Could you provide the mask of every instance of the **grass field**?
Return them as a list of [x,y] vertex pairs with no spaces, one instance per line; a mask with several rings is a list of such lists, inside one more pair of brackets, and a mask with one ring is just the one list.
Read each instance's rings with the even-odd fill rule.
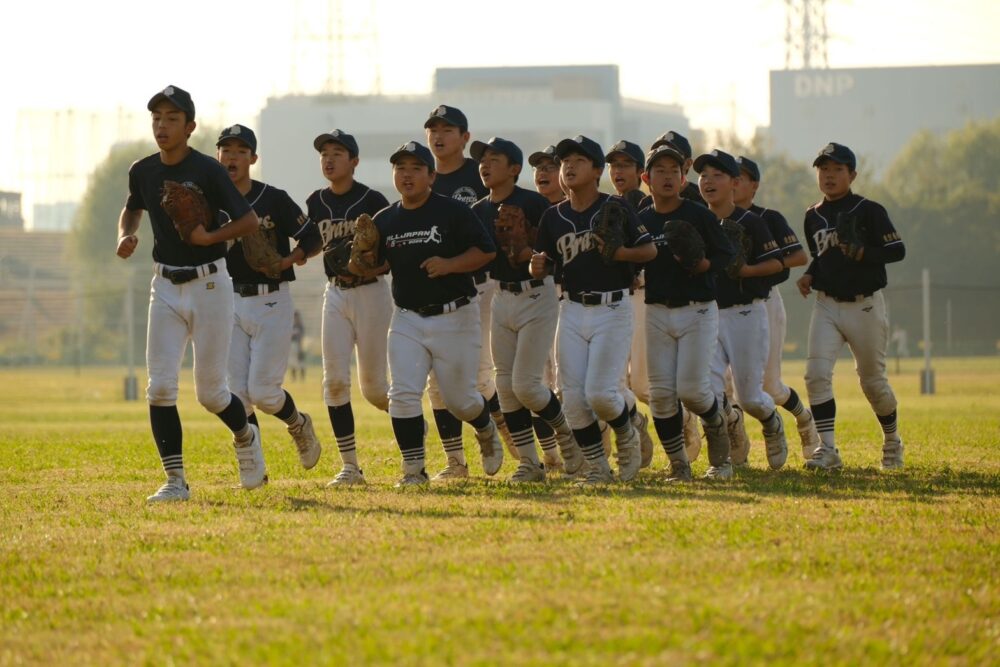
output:
[[[189,369],[181,380],[186,462],[193,497],[189,503],[148,507],[143,501],[162,481],[144,404],[121,401],[122,370],[0,370],[0,664],[495,664],[654,665],[684,663],[734,664],[1000,664],[1000,358],[937,361],[937,395],[920,397],[916,360],[890,379],[901,400],[900,423],[908,458],[905,472],[879,473],[881,434],[846,359],[838,367],[839,444],[847,467],[840,475],[804,472],[795,440],[786,470],[767,472],[758,432],[751,464],[728,483],[667,486],[658,479],[665,462],[662,450],[636,483],[583,492],[561,481],[521,488],[482,477],[469,429],[466,442],[477,477],[467,483],[401,492],[392,488],[400,469],[387,417],[357,403],[359,448],[370,486],[348,490],[323,488],[340,467],[319,388],[319,372],[289,388],[314,419],[326,450],[316,470],[300,471],[292,442],[277,420],[261,417],[272,483],[256,492],[238,491],[231,447],[223,425],[195,404]],[[444,464],[439,443],[429,440],[430,472]],[[802,364],[788,363],[785,376],[801,389]],[[508,478],[515,465],[507,461],[499,477]]]

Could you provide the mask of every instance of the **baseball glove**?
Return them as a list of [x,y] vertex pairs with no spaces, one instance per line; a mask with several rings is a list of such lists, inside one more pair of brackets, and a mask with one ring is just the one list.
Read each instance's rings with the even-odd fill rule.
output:
[[664,237],[671,252],[677,259],[682,268],[692,272],[705,256],[705,246],[703,237],[692,224],[683,220],[669,220],[665,226],[664,231]]
[[190,235],[200,224],[207,230],[211,223],[211,211],[207,201],[202,193],[195,189],[174,181],[165,180],[161,193],[161,206],[173,223],[181,239],[186,243],[190,244]]
[[858,216],[840,212],[837,217],[836,224],[836,230],[839,246],[844,256],[853,261],[861,261],[864,248],[864,240],[867,234],[867,226]]
[[512,265],[518,263],[516,259],[524,249],[530,247],[533,243],[536,230],[529,225],[521,207],[510,204],[501,204],[494,224],[499,248],[505,254]]
[[752,242],[742,225],[735,221],[728,219],[723,219],[720,223],[725,234],[729,240],[735,252],[734,257],[725,268],[725,272],[732,280],[739,280],[739,272],[746,263],[751,254],[752,248]]
[[281,276],[283,257],[277,250],[268,232],[258,227],[254,232],[240,238],[244,256],[249,267],[273,280],[278,280]]
[[380,239],[380,234],[369,214],[362,214],[356,221],[348,266],[351,273],[364,277],[371,277],[381,272],[381,266],[374,264]]
[[592,234],[600,240],[599,251],[605,264],[610,265],[615,262],[614,256],[617,250],[624,245],[625,237],[625,225],[629,214],[623,205],[615,201],[608,200],[597,214],[598,218],[592,230]]
[[339,239],[328,248],[324,254],[324,263],[331,275],[348,276],[352,275],[349,269],[349,262],[351,258],[352,244],[352,239],[344,237]]
[[631,190],[624,195],[623,197],[632,207],[634,211],[639,212],[639,205],[646,196],[641,190],[635,189],[637,190]]

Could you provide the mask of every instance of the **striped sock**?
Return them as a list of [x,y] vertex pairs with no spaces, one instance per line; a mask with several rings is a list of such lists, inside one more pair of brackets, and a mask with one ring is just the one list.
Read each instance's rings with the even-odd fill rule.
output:
[[184,476],[184,471],[182,451],[182,429],[178,411],[176,406],[149,406],[151,428],[164,472],[168,477],[177,475]]
[[539,464],[538,454],[535,445],[531,414],[528,409],[523,407],[515,411],[505,413],[506,423],[509,427],[513,442],[521,458]]
[[627,404],[621,414],[614,419],[608,422],[615,432],[616,440],[620,442],[631,437],[633,430],[630,417],[630,411]]
[[595,421],[583,429],[573,429],[574,436],[581,448],[585,457],[589,461],[597,461],[605,458],[599,423]]
[[437,409],[433,411],[435,421],[444,450],[447,458],[455,458],[461,465],[467,465],[464,452],[462,437],[462,422],[455,417],[447,409]]
[[351,402],[338,406],[327,406],[328,414],[343,464],[358,465],[355,441],[355,422]]
[[288,392],[284,391],[285,400],[282,406],[274,415],[277,418],[284,422],[287,426],[292,427],[299,426],[301,421],[304,421],[297,409],[294,401]]
[[543,419],[537,416],[533,416],[532,421],[536,437],[542,450],[545,454],[549,454],[553,457],[557,456],[556,450],[557,446],[557,442],[554,429]]
[[679,412],[668,418],[653,417],[654,427],[669,460],[687,462],[688,458],[684,445],[683,430],[683,414]]
[[806,410],[796,391],[790,388],[790,394],[788,400],[781,406],[786,410],[796,417],[797,423],[801,426],[808,422],[809,415]]
[[391,418],[393,432],[402,456],[404,473],[413,474],[423,471],[425,466],[424,427],[424,421],[422,415],[411,418]]
[[884,439],[887,441],[899,440],[898,432],[897,411],[893,410],[889,415],[883,416],[876,415],[884,434]]
[[834,398],[826,402],[812,405],[811,410],[816,423],[816,427],[824,447],[831,449],[835,448],[835,430],[836,404]]

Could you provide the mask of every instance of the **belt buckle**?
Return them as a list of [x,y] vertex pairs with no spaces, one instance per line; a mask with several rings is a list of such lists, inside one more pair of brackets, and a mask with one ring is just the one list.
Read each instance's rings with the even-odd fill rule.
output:
[[241,284],[239,288],[239,293],[241,297],[248,297],[255,296],[260,292],[255,284]]
[[176,269],[169,271],[169,278],[172,284],[177,285],[184,284],[192,280],[197,277],[197,271],[193,269]]
[[602,301],[601,295],[588,292],[586,292],[581,295],[581,300],[583,305],[592,306],[597,305],[601,305]]

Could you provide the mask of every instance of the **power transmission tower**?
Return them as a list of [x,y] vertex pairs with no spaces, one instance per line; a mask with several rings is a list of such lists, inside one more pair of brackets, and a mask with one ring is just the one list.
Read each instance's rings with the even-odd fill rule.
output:
[[[297,92],[315,92],[344,95],[349,93],[350,78],[358,78],[358,72],[371,77],[367,92],[377,95],[381,93],[381,68],[378,45],[377,1],[373,0],[348,4],[341,0],[294,0],[293,49],[291,68],[291,89]],[[312,76],[313,86],[306,84],[304,80],[321,69],[325,71],[320,83]]]
[[829,67],[828,52],[828,43],[829,37],[826,21],[826,0],[785,0],[786,9],[785,60],[785,68],[816,69],[825,69]]

